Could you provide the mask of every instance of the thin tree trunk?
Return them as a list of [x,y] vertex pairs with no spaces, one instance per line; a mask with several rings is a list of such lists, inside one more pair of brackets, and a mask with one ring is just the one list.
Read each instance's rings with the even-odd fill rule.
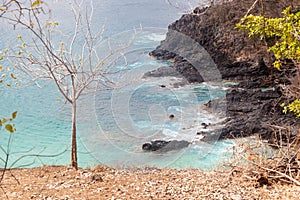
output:
[[72,88],[72,131],[71,154],[71,161],[72,167],[74,167],[77,171],[78,167],[77,152],[77,140],[76,127],[77,107],[76,103],[77,103],[76,97],[76,93],[75,80],[73,73],[71,76]]
[[71,152],[71,159],[72,167],[74,167],[77,171],[78,167],[77,154],[77,149],[76,126],[76,112],[77,108],[76,105],[76,101],[77,100],[73,101],[72,106],[72,135]]

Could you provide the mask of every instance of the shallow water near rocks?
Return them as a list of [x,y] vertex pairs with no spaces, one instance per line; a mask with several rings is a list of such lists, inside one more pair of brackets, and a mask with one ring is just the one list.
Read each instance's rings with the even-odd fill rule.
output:
[[[156,139],[173,140],[186,140],[192,143],[196,138],[196,132],[205,131],[200,123],[217,123],[225,118],[217,113],[211,113],[200,106],[212,99],[224,96],[226,92],[221,84],[214,86],[210,84],[186,85],[176,88],[173,84],[182,81],[176,78],[143,78],[143,73],[163,66],[167,66],[171,63],[156,60],[148,56],[149,51],[153,50],[165,36],[167,25],[179,17],[178,10],[162,1],[156,0],[151,2],[151,6],[145,1],[127,1],[123,3],[116,0],[95,3],[95,19],[107,19],[105,37],[111,36],[117,43],[124,42],[125,38],[131,38],[134,27],[145,27],[135,36],[134,43],[126,53],[126,65],[123,60],[114,66],[115,70],[126,69],[110,78],[119,82],[122,87],[106,90],[83,98],[79,103],[78,135],[79,143],[79,165],[83,167],[96,165],[100,163],[111,166],[156,166],[160,167],[212,169],[221,161],[228,148],[234,145],[233,141],[194,142],[187,148],[165,153],[143,152],[141,148],[142,144]],[[11,167],[33,167],[43,165],[64,165],[69,164],[69,150],[71,127],[71,119],[70,106],[64,104],[54,85],[42,81],[37,84],[33,83],[26,87],[8,88],[0,88],[1,117],[9,116],[11,112],[17,110],[19,114],[15,122],[17,129],[12,142],[10,160]],[[63,15],[64,21],[60,24],[66,24],[63,28],[70,31],[71,26],[68,22],[70,16],[65,13],[58,4],[53,4],[58,8],[55,16]],[[5,150],[9,135],[3,133],[1,145]],[[7,35],[3,33],[0,44],[1,48],[6,45]],[[105,42],[100,44],[99,52],[105,51]],[[104,20],[97,20],[98,25],[103,26]],[[10,34],[10,38],[13,42],[16,35]],[[168,118],[171,114],[175,115],[174,119]]]

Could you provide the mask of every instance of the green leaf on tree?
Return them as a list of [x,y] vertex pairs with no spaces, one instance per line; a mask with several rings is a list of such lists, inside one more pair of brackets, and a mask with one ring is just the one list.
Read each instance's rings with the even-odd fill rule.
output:
[[35,0],[32,4],[31,6],[34,8],[38,8],[37,7],[43,4],[43,1],[37,0]]
[[18,78],[12,73],[10,74],[11,78],[16,79]]
[[5,129],[11,133],[15,132],[17,130],[13,127],[14,126],[10,124],[6,124],[5,127]]
[[17,115],[17,111],[16,111],[12,113],[12,119],[15,119]]

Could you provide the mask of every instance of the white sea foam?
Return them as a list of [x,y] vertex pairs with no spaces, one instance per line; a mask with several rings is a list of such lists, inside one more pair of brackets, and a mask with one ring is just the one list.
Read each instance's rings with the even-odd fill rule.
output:
[[166,36],[166,34],[163,34],[153,33],[146,36],[146,37],[148,40],[160,42],[160,41],[165,40]]

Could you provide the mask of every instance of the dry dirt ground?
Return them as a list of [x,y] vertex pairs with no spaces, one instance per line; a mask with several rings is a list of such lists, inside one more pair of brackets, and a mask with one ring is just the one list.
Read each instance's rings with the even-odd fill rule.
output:
[[48,200],[61,199],[138,199],[240,199],[299,199],[300,195],[300,187],[293,185],[284,185],[276,183],[271,185],[258,186],[257,181],[251,180],[241,173],[237,173],[194,170],[196,169],[181,170],[149,168],[131,169],[115,169],[99,166],[93,169],[79,169],[77,171],[67,167],[52,167],[48,166],[31,169],[17,169],[7,172],[1,183],[1,190],[0,199],[44,199]]

